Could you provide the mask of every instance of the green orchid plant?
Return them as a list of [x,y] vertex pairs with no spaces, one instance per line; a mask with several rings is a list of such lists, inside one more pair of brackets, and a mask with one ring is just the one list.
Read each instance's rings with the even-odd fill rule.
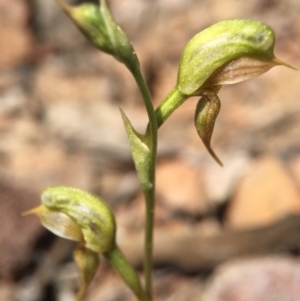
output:
[[155,110],[149,92],[142,74],[138,58],[126,34],[114,20],[109,10],[106,0],[100,0],[100,6],[88,3],[73,7],[59,0],[55,0],[59,6],[70,18],[94,46],[101,51],[110,54],[126,66],[134,78],[140,91],[148,116],[148,125],[143,134],[135,130],[130,121],[121,109],[121,114],[130,145],[134,162],[146,203],[144,274],[144,284],[141,284],[139,277],[117,245],[115,237],[116,231],[116,224],[113,212],[103,199],[76,188],[60,186],[47,188],[41,195],[41,205],[24,213],[24,215],[36,214],[46,228],[61,237],[79,242],[73,254],[79,273],[82,285],[77,295],[77,301],[81,300],[100,262],[99,255],[103,256],[119,274],[140,301],[152,301],[152,258],[155,197],[155,168],[157,149],[157,135],[158,129],[176,109],[190,97],[199,96],[194,118],[196,130],[208,151],[218,164],[223,165],[211,147],[211,139],[214,127],[221,105],[218,93],[223,85],[234,84],[261,75],[276,65],[282,65],[297,70],[274,56],[275,34],[269,26],[261,22],[250,20],[228,20],[217,23],[195,35],[187,44],[182,53],[179,65],[177,83]]

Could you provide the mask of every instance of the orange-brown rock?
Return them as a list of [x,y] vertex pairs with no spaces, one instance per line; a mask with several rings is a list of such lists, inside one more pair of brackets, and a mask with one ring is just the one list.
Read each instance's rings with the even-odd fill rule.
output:
[[278,159],[270,157],[262,157],[255,162],[238,185],[227,213],[227,224],[229,227],[238,228],[253,227],[267,224],[290,213],[300,213],[300,194],[294,181],[283,164]]
[[206,209],[207,205],[205,199],[202,187],[202,180],[201,172],[197,166],[194,166],[182,160],[175,159],[163,162],[157,166],[157,172],[156,183],[157,189],[157,195],[171,210],[187,212],[191,214],[198,214]]
[[1,68],[9,68],[14,67],[23,62],[28,58],[30,53],[32,49],[32,34],[26,26],[28,24],[29,16],[29,10],[26,1],[14,0],[5,0],[0,2],[0,64]]

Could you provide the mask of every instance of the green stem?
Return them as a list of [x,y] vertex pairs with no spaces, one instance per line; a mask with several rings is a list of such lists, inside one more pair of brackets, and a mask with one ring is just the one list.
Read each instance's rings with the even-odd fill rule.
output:
[[151,155],[149,162],[149,176],[148,180],[150,185],[142,186],[143,191],[146,202],[146,212],[145,235],[145,252],[144,261],[145,283],[145,289],[147,301],[152,301],[152,278],[153,256],[152,257],[153,249],[153,236],[154,220],[155,198],[155,168],[157,149],[157,130],[172,113],[177,108],[185,101],[188,97],[179,92],[177,86],[170,92],[155,111],[154,108],[149,91],[141,73],[139,66],[138,67],[130,69],[136,81],[142,95],[149,120],[148,126],[144,137],[144,141],[149,147]]
[[157,123],[157,127],[160,128],[162,125],[171,114],[189,97],[185,95],[178,91],[177,87],[175,86],[170,92],[163,100],[160,104],[155,111]]
[[137,297],[139,301],[146,301],[148,300],[142,287],[139,278],[137,274],[128,261],[117,245],[115,245],[115,247],[109,251],[103,254],[112,267],[115,269],[122,278],[127,285],[134,293]]
[[[149,299],[147,300],[151,300],[151,278],[153,261],[152,257],[153,241],[154,215],[155,195],[155,188],[147,190],[143,190],[146,201],[146,219],[145,242],[145,254],[144,263],[146,286],[146,293]],[[179,92],[176,86],[165,98],[157,109],[153,111],[156,122],[156,131],[164,122],[171,114],[174,110],[180,106],[188,97]],[[149,123],[146,132],[145,137],[147,137],[153,133],[153,125],[151,124],[152,116],[152,111],[151,113],[151,119],[149,113]],[[155,175],[154,171],[153,173],[154,177]],[[154,178],[153,181],[154,184]]]
[[[179,91],[178,90],[176,86],[170,91],[170,92],[163,100],[157,108],[156,108],[155,112],[156,118],[157,126],[158,130],[162,125],[173,112],[189,97],[183,94]],[[150,130],[150,124],[148,124],[147,129],[147,134]]]
[[145,289],[147,300],[150,301],[152,300],[152,284],[153,250],[153,237],[154,219],[155,197],[155,169],[157,150],[157,128],[156,117],[154,108],[151,97],[146,84],[139,68],[135,68],[132,73],[136,81],[142,95],[149,120],[148,130],[144,137],[145,141],[148,145],[150,149],[151,155],[149,165],[149,188],[143,188],[143,191],[146,202],[146,211],[145,234],[145,249],[144,262],[145,284]]
[[155,192],[154,188],[149,190],[145,190],[143,191],[146,202],[146,213],[145,236],[145,246],[144,244],[145,252],[144,261],[145,281],[145,291],[147,296],[147,300],[152,300],[152,280],[153,258],[153,232],[154,228],[155,196]]

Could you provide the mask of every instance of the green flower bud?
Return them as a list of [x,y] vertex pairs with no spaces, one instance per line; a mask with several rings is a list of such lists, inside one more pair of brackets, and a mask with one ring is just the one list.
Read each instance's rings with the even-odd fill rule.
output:
[[73,256],[77,266],[82,284],[76,298],[79,301],[85,293],[87,287],[93,278],[99,264],[99,257],[98,253],[108,253],[115,248],[115,237],[116,227],[114,215],[111,209],[102,199],[84,191],[79,189],[68,187],[56,186],[45,189],[42,193],[41,198],[42,204],[38,207],[30,210],[23,213],[23,215],[34,214],[38,215],[42,223],[48,230],[61,237],[80,242],[79,246],[74,250]]
[[110,207],[100,198],[82,190],[70,187],[58,186],[46,188],[42,193],[41,198],[42,204],[38,207],[24,212],[23,215],[36,214],[40,219],[43,225],[52,232],[58,236],[80,242],[73,252],[73,256],[77,266],[82,284],[76,298],[77,301],[80,301],[93,277],[99,264],[98,252],[102,254],[119,274],[134,293],[138,296],[139,300],[145,301],[146,298],[138,276],[115,242],[116,226],[114,215]]
[[82,32],[96,48],[104,52],[113,55],[118,60],[126,65],[131,70],[137,66],[138,60],[134,50],[125,32],[115,22],[107,6],[106,0],[101,0],[101,5],[99,6],[92,3],[85,3],[75,7],[66,4],[60,0],[55,0],[57,3],[65,12]]
[[185,47],[181,56],[176,85],[155,110],[158,128],[162,125],[173,112],[191,96],[203,96],[200,100],[197,107],[195,117],[195,123],[198,134],[201,138],[209,152],[220,165],[223,165],[211,148],[210,143],[215,121],[220,109],[220,101],[217,94],[222,85],[232,84],[256,77],[266,72],[271,68],[277,65],[282,65],[295,70],[297,69],[275,57],[273,52],[275,41],[275,35],[272,29],[267,25],[258,21],[248,20],[226,20],[215,24],[199,33],[190,40]]
[[[294,68],[276,58],[273,53],[275,41],[275,35],[272,29],[267,25],[258,21],[248,20],[226,20],[215,24],[199,33],[190,40],[184,49],[181,57],[177,83],[177,88],[184,96],[201,95],[203,88],[211,87],[215,85],[219,85],[238,82],[261,74],[265,72],[275,65],[285,65],[294,69]],[[252,64],[255,64],[256,72],[252,72]],[[223,80],[222,73],[226,73],[226,80]],[[213,79],[218,76],[218,80]],[[246,61],[242,59],[240,58],[246,58]]]
[[215,24],[202,31],[196,35],[188,42],[183,51],[181,56],[176,85],[157,108],[155,112],[157,121],[157,126],[160,127],[173,112],[191,96],[201,96],[203,91],[206,89],[227,84],[231,84],[253,78],[267,71],[271,68],[277,65],[283,65],[292,69],[297,69],[283,62],[275,57],[273,52],[275,41],[275,36],[273,30],[268,26],[260,22],[251,20],[226,20]]
[[97,253],[103,253],[112,249],[115,245],[115,241],[116,225],[114,215],[111,209],[102,199],[87,192],[76,188],[60,186],[54,186],[46,189],[42,192],[41,198],[42,204],[38,207],[30,210],[23,213],[23,215],[34,214],[38,215],[43,225],[53,233],[61,237],[84,243],[85,247]]
[[57,186],[51,187],[44,190],[41,196],[42,205],[49,209],[51,211],[57,211],[66,215],[74,221],[79,227],[83,236],[85,247],[97,253],[103,253],[108,251],[114,247],[116,227],[114,215],[111,209],[102,199],[84,191],[79,189],[69,187]]

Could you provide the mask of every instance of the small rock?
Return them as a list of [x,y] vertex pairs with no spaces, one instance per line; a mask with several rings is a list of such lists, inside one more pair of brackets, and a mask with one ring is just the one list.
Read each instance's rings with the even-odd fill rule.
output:
[[12,0],[5,0],[0,2],[0,66],[3,68],[12,68],[23,62],[28,58],[30,53],[32,49],[32,34],[26,26],[28,24],[29,14],[29,10],[26,1]]
[[262,157],[255,162],[241,181],[237,187],[235,194],[232,201],[229,206],[226,219],[228,227],[239,228],[254,227],[264,225],[283,217],[290,213],[300,213],[300,196],[296,185],[285,167],[278,159],[270,157]]
[[70,154],[57,142],[52,139],[43,131],[41,125],[28,118],[20,118],[12,124],[2,136],[4,143],[0,146],[0,150],[3,158],[0,164],[0,171],[4,176],[14,180],[25,187],[29,187],[35,191],[42,191],[46,186],[61,184],[80,187],[84,189],[88,188],[90,184],[90,178],[91,172],[89,162],[86,156],[80,156],[76,154]]
[[300,300],[300,288],[299,284],[300,274],[300,264],[299,260],[288,258],[273,257],[275,258],[263,258],[232,262],[221,266],[216,272],[211,282],[208,286],[203,296],[202,301],[256,301],[260,300],[267,301],[279,301],[283,300],[296,301]]
[[175,211],[181,211],[189,213],[193,215],[201,213],[207,208],[207,206],[203,192],[202,185],[202,177],[198,168],[178,159],[164,161],[158,165],[156,178],[157,196],[161,198],[162,202]]
[[14,88],[9,89],[3,93],[0,97],[0,116],[4,116],[16,112],[20,111],[25,102],[25,95],[21,88],[17,86],[13,87]]
[[13,295],[16,288],[16,286],[9,282],[0,282],[0,300],[11,301],[15,300],[14,299]]
[[224,166],[222,168],[217,164],[213,161],[209,162],[204,173],[204,188],[209,202],[211,203],[218,204],[222,203],[228,199],[233,189],[236,182],[241,176],[245,171],[249,164],[249,159],[242,153],[236,153],[228,157],[223,159]]
[[300,154],[297,154],[291,158],[292,159],[288,161],[288,165],[289,169],[290,170],[293,177],[294,178],[297,185],[298,189],[300,188]]
[[67,103],[73,105],[77,103],[84,103],[85,106],[93,101],[97,101],[108,98],[109,93],[108,80],[97,74],[97,70],[88,70],[93,61],[92,58],[89,57],[85,66],[86,69],[81,68],[71,63],[66,62],[62,58],[52,59],[45,63],[40,65],[40,66],[36,71],[33,81],[33,93],[36,98],[41,100],[45,106],[54,106],[60,103]]

